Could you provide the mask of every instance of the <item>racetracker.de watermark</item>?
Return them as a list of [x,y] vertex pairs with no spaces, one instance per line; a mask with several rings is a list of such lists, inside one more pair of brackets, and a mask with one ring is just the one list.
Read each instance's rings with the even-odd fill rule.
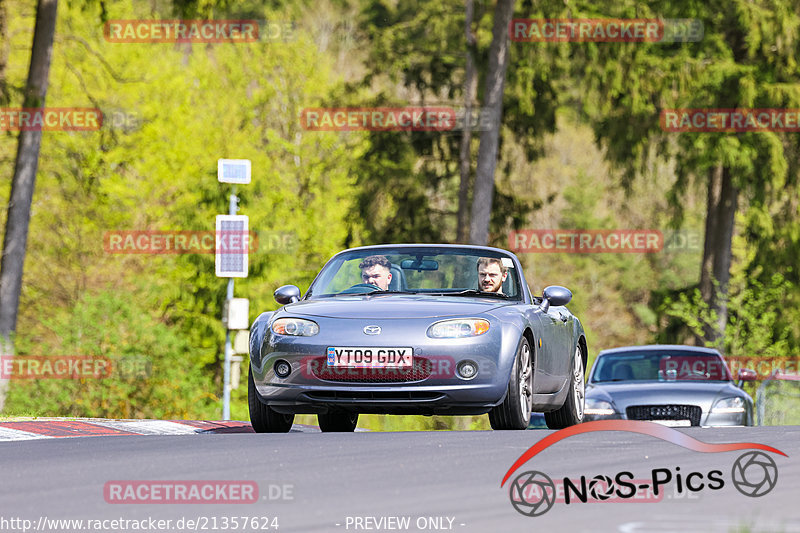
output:
[[641,230],[619,229],[615,230],[605,229],[527,229],[510,231],[508,245],[511,250],[517,253],[653,253],[661,251],[664,245],[664,237],[660,230],[645,229]]
[[133,20],[111,20],[106,23],[103,30],[106,41],[113,43],[248,43],[268,41],[278,41],[287,42],[296,38],[296,24],[292,21],[260,20],[253,19],[239,20],[191,20],[175,19],[165,20],[143,19]]
[[119,230],[105,232],[103,239],[103,247],[106,253],[115,254],[187,254],[204,253],[213,254],[219,252],[229,254],[243,253],[252,254],[258,251],[274,254],[290,254],[296,252],[299,245],[297,234],[291,231],[276,231],[270,230],[257,232],[227,231],[223,230],[218,232],[207,230],[201,231]]
[[468,120],[467,117],[467,111],[465,107],[461,106],[451,106],[455,113],[455,125],[451,131],[459,133],[468,129],[474,131],[487,131],[497,128],[498,116],[494,111],[488,108],[476,107],[471,108]]
[[110,504],[249,504],[256,503],[259,499],[259,486],[253,481],[233,480],[116,480],[105,483],[103,493],[105,501]]
[[0,108],[0,131],[90,131],[99,130],[103,124],[103,114],[100,109],[80,107],[22,108],[7,108]]
[[257,249],[258,243],[257,235],[253,232],[229,231],[154,231],[124,230],[122,231],[108,231],[104,234],[103,245],[105,252],[113,254],[176,254],[215,253],[219,250],[224,253],[252,253]]
[[662,230],[664,241],[663,252],[694,252],[701,251],[703,246],[703,236],[700,231],[689,229],[680,229],[676,230]]
[[699,375],[702,379],[717,380],[737,379],[739,371],[745,369],[755,371],[757,380],[767,379],[776,374],[800,377],[800,358],[771,358],[731,356],[725,357],[725,365],[723,366],[717,357],[711,356],[707,357],[699,356],[678,356],[667,359],[662,359],[659,370],[664,371],[666,378],[679,379],[697,379]]
[[40,356],[24,355],[17,356],[0,356],[0,379],[24,380],[33,379],[101,379],[110,377],[112,372],[113,364],[110,358],[85,355]]
[[108,42],[117,43],[238,43],[257,42],[259,38],[259,28],[257,20],[142,20],[112,20],[105,23],[104,30],[104,37]]
[[555,19],[513,19],[509,25],[509,36],[512,41],[521,42],[638,42],[651,43],[696,42],[702,40],[704,33],[702,21],[695,19],[629,19],[595,18],[574,19],[570,18],[557,18]]
[[118,130],[127,133],[139,129],[143,121],[140,113],[133,111],[128,111],[120,109],[104,109],[102,115],[102,124],[105,129]]
[[455,129],[457,125],[456,111],[451,107],[392,107],[324,108],[303,108],[300,114],[300,124],[303,129],[313,131],[450,131]]
[[324,356],[307,356],[300,359],[300,371],[302,376],[307,378],[334,381],[356,381],[373,382],[414,381],[426,379],[448,379],[456,376],[456,363],[454,358],[450,356],[418,356],[413,359],[413,364],[406,366],[382,366],[376,361],[374,365],[366,364],[359,366],[330,366]]
[[660,125],[663,131],[670,132],[800,132],[800,109],[760,108],[684,108],[662,110],[660,114]]

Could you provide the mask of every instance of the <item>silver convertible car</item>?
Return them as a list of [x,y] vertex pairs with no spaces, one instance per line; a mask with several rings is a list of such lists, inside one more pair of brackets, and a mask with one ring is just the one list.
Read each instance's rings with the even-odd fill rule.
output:
[[617,419],[649,420],[670,426],[753,426],[753,400],[741,387],[742,382],[756,380],[757,374],[751,369],[739,369],[739,387],[734,383],[724,359],[716,349],[678,345],[646,345],[611,349],[600,352],[592,367],[586,390],[586,420]]
[[282,308],[260,314],[251,327],[248,401],[251,423],[256,432],[286,432],[291,428],[295,414],[316,414],[322,431],[354,431],[359,414],[488,415],[493,429],[526,429],[532,412],[543,412],[549,428],[562,428],[582,422],[584,403],[584,373],[588,352],[582,324],[565,306],[572,298],[571,291],[559,286],[546,287],[541,298],[532,296],[517,256],[498,248],[461,245],[373,245],[345,250],[332,257],[318,274],[304,296],[294,284],[277,288],[275,298]]

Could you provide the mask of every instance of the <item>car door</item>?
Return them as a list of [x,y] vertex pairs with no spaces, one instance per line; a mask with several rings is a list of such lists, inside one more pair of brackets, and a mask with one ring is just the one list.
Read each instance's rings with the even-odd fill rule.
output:
[[570,347],[572,337],[571,332],[574,325],[572,317],[565,307],[550,307],[546,313],[540,313],[540,321],[542,325],[542,340],[541,355],[535,377],[534,390],[538,393],[550,393],[558,391],[563,385],[565,378],[568,374],[572,351]]

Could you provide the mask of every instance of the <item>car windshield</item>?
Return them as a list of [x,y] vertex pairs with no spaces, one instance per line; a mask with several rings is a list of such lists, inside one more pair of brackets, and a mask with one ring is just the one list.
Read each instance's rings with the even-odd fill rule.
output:
[[649,381],[731,381],[731,376],[723,359],[718,355],[705,352],[677,351],[652,351],[613,353],[601,355],[594,366],[590,382]]
[[379,248],[355,250],[339,254],[326,264],[305,297],[312,299],[349,295],[404,293],[459,297],[489,297],[507,300],[521,300],[519,275],[511,256],[496,251],[478,250],[467,248],[421,247],[417,248]]

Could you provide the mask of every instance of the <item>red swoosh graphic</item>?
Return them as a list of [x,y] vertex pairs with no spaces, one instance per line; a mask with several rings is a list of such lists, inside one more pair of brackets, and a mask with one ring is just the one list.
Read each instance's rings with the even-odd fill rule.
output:
[[555,443],[572,436],[584,433],[598,431],[625,431],[647,435],[664,440],[694,451],[706,453],[715,453],[747,449],[757,449],[779,454],[788,457],[784,452],[766,445],[757,443],[738,443],[716,444],[706,443],[693,438],[672,428],[647,421],[619,420],[606,420],[587,422],[566,428],[549,435],[538,442],[521,455],[508,471],[501,482],[501,488],[512,474],[526,462],[537,454]]

